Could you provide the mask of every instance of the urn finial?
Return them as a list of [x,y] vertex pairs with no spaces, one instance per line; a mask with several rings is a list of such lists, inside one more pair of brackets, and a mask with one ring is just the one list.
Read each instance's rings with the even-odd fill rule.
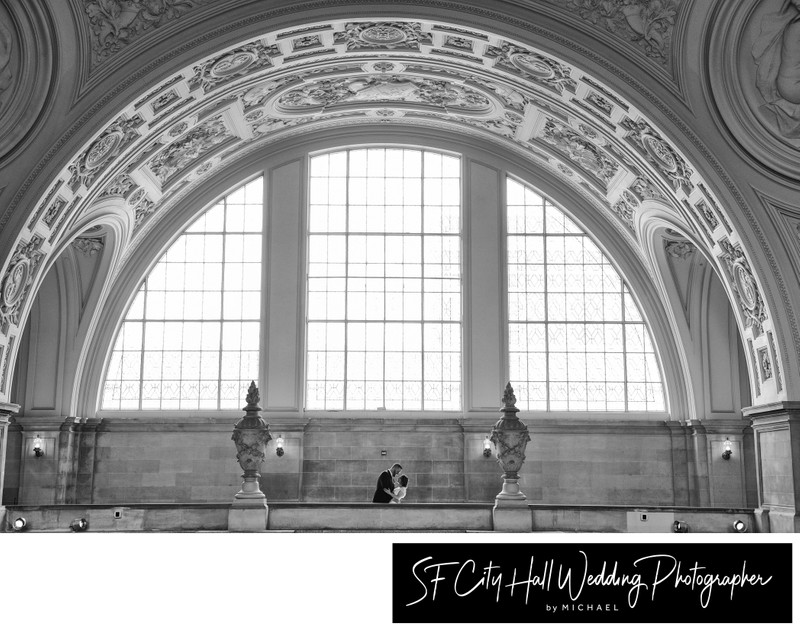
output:
[[258,389],[254,381],[251,381],[246,398],[246,402],[248,405],[242,410],[248,410],[248,408],[252,409],[257,407],[260,400],[260,394]]
[[504,405],[504,409],[509,408],[516,407],[516,402],[517,400],[510,382],[508,382],[505,388],[504,394],[502,400]]

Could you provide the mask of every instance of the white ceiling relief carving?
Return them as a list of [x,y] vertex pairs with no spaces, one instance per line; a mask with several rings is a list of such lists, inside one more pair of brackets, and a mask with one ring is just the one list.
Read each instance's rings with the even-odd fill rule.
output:
[[[271,143],[327,127],[365,123],[442,129],[481,139],[490,139],[560,178],[603,212],[606,221],[643,257],[636,219],[653,199],[673,213],[676,221],[697,231],[695,242],[703,242],[726,276],[730,295],[738,299],[741,318],[755,340],[771,327],[765,300],[749,259],[724,210],[692,164],[647,115],[584,70],[534,47],[470,27],[426,20],[339,20],[253,36],[191,63],[138,95],[79,150],[46,190],[18,243],[30,243],[34,232],[52,245],[65,235],[65,228],[100,198],[118,197],[134,218],[135,228],[122,264],[177,203],[212,173]],[[571,1],[566,8],[588,19],[595,14],[607,28],[623,31],[652,58],[667,64],[679,1],[604,3]],[[94,10],[95,44],[108,54],[107,33],[148,19],[144,2],[83,2]],[[129,42],[202,2],[161,2],[157,20],[130,33]],[[2,271],[4,280],[16,271],[7,265]],[[114,3],[121,6],[119,14],[108,12]]]

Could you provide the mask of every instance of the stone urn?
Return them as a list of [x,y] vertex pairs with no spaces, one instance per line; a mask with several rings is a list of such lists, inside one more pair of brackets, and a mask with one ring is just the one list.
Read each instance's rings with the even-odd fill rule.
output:
[[516,417],[519,410],[516,406],[516,398],[510,383],[507,383],[502,401],[505,406],[499,410],[504,414],[494,426],[489,439],[495,446],[497,460],[504,472],[502,492],[496,497],[497,501],[521,502],[527,500],[519,488],[519,477],[518,473],[525,460],[525,450],[530,438],[527,426]]
[[235,495],[236,501],[252,501],[264,503],[266,499],[259,486],[260,468],[266,457],[266,447],[272,438],[269,431],[269,426],[261,417],[259,413],[263,409],[258,406],[260,399],[259,391],[254,382],[251,382],[246,399],[247,405],[242,410],[246,413],[234,427],[232,437],[237,449],[237,459],[244,472],[242,476],[243,480],[242,489]]

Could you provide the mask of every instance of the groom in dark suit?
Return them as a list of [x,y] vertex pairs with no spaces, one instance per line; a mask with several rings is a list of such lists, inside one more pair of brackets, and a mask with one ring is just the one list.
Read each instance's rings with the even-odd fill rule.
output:
[[402,466],[398,463],[394,463],[391,468],[382,472],[379,477],[377,483],[377,487],[373,497],[373,503],[390,503],[393,498],[394,483],[394,479],[402,470]]

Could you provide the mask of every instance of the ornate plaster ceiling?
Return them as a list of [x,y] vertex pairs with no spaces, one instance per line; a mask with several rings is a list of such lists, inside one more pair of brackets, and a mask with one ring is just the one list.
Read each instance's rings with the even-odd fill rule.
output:
[[[4,336],[19,325],[28,294],[46,256],[74,237],[73,230],[99,201],[116,200],[134,226],[123,247],[130,256],[175,204],[208,177],[270,144],[325,127],[365,124],[447,129],[462,135],[489,138],[567,182],[593,203],[641,256],[647,244],[639,243],[636,216],[649,202],[659,202],[695,243],[702,244],[740,306],[739,315],[748,335],[761,338],[770,325],[768,310],[741,241],[725,211],[688,159],[662,133],[648,116],[586,71],[530,45],[450,21],[366,18],[308,23],[301,27],[263,33],[197,60],[131,101],[97,132],[63,168],[38,201],[5,269],[0,329]],[[119,32],[103,30],[105,4],[83,0],[91,20],[95,64],[124,47],[159,20],[141,25],[141,11]],[[650,29],[644,45],[648,51],[669,45],[658,29]],[[161,2],[178,14],[203,2]],[[633,12],[625,18],[629,29],[641,24]],[[15,340],[7,336],[6,366]],[[663,5],[676,9],[677,1]],[[577,1],[568,5],[578,12]]]

